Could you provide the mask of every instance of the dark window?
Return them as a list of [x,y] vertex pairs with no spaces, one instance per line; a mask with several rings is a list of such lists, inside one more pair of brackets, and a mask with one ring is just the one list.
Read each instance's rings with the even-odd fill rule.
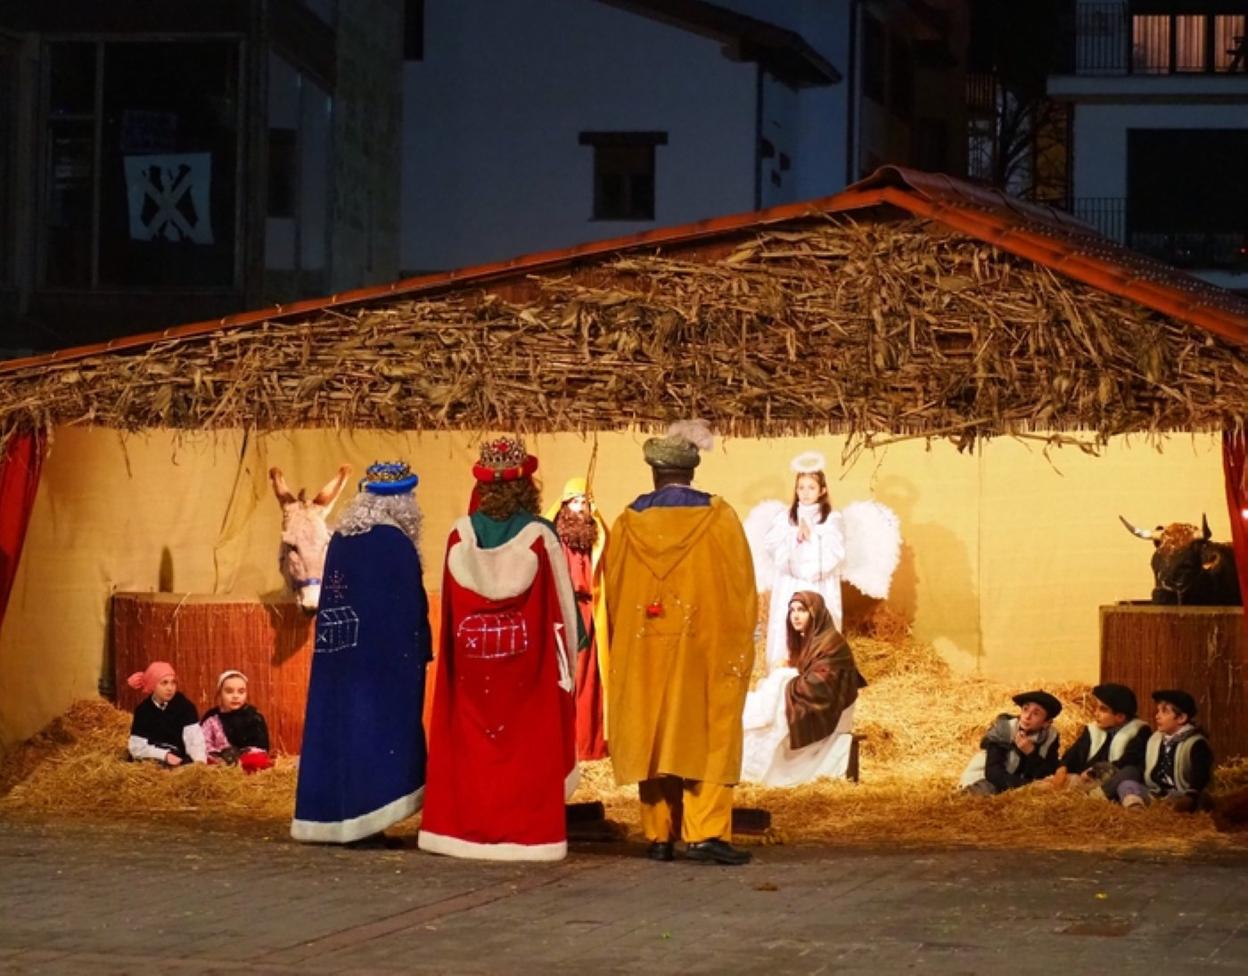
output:
[[1248,183],[1244,178],[1244,162],[1248,157],[1248,130],[1180,130],[1132,130],[1128,131],[1127,184],[1127,228],[1130,246],[1185,266],[1223,266],[1242,259],[1242,250],[1248,243]]
[[667,144],[667,134],[663,132],[582,132],[579,140],[582,145],[592,146],[594,151],[594,181],[593,220],[607,220],[649,221],[655,219],[655,146]]
[[17,110],[17,92],[18,64],[16,48],[10,49],[4,38],[0,36],[0,283],[8,283],[12,278],[12,259],[15,230],[12,202],[14,198],[14,122]]
[[914,97],[914,79],[913,56],[909,46],[903,38],[895,36],[890,40],[890,66],[889,107],[894,114],[903,119],[908,119],[912,116]]
[[298,177],[297,136],[296,130],[287,128],[271,128],[269,132],[267,188],[267,216],[277,218],[291,218],[295,216],[296,204],[296,188]]
[[237,202],[238,43],[230,41],[178,42],[139,41],[99,43],[52,43],[48,49],[48,95],[44,265],[44,281],[53,286],[91,288],[99,286],[232,286],[235,276],[235,210]]
[[405,60],[423,60],[424,52],[425,4],[423,0],[404,0],[404,17],[403,38],[404,48],[403,55]]
[[53,286],[90,286],[93,277],[95,182],[97,44],[91,43],[63,43],[49,48],[48,121],[46,172],[46,281]]
[[869,14],[862,14],[862,90],[864,95],[881,104],[885,102],[885,31],[883,25]]
[[948,127],[943,119],[922,118],[917,121],[913,131],[913,142],[912,162],[917,168],[931,172],[946,172],[948,168]]

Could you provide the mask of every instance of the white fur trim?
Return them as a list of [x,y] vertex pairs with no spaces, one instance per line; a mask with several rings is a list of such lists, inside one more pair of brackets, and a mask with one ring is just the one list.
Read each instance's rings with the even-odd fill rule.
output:
[[567,852],[567,841],[543,844],[529,845],[514,843],[485,843],[473,842],[445,835],[432,833],[421,828],[418,838],[419,849],[432,853],[467,859],[510,861],[552,861],[565,859]]
[[826,471],[827,464],[825,456],[820,452],[811,450],[798,455],[791,460],[790,467],[795,474],[810,474],[820,471]]
[[487,549],[479,547],[470,517],[463,517],[454,524],[461,540],[448,554],[447,564],[453,579],[462,586],[490,600],[502,600],[517,596],[529,588],[536,576],[538,565],[536,554],[532,552],[532,542],[546,527],[536,521],[525,526],[517,535],[498,547]]
[[291,835],[296,841],[318,843],[349,843],[375,834],[417,812],[423,805],[424,785],[413,792],[371,812],[344,821],[328,822],[293,819],[291,825]]
[[574,663],[577,649],[575,637],[578,633],[579,612],[576,607],[575,595],[566,558],[557,535],[544,525],[536,525],[541,535],[553,573],[562,617],[562,635],[559,624],[555,624],[555,636],[560,655],[560,687],[571,694],[574,689]]
[[570,693],[574,691],[574,680],[569,663],[570,657],[564,635],[565,624],[558,622],[553,625],[555,637],[558,668],[559,672],[558,685],[565,691]]

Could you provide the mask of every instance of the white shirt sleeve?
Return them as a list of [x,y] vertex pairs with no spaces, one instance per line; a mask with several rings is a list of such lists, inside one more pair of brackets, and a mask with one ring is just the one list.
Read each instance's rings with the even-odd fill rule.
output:
[[163,761],[168,753],[166,749],[154,746],[145,738],[131,734],[128,741],[128,752],[134,760],[148,760]]
[[202,728],[197,722],[186,726],[183,730],[183,739],[186,752],[194,762],[207,763],[207,755],[206,744]]

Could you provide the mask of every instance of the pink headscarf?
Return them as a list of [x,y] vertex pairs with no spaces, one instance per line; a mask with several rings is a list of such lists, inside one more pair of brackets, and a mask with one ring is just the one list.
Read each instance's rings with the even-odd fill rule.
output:
[[154,661],[143,671],[133,673],[127,678],[127,683],[130,687],[141,691],[145,694],[151,694],[161,680],[167,676],[176,676],[175,670],[169,663],[161,661]]

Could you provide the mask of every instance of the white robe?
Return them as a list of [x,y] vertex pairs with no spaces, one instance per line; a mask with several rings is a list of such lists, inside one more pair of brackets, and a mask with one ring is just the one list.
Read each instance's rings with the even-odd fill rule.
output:
[[848,770],[852,738],[854,703],[844,710],[833,733],[825,738],[795,750],[789,747],[789,730],[785,707],[785,688],[799,673],[794,667],[776,667],[748,696],[743,713],[744,735],[741,781],[777,787],[795,786],[822,777],[844,778]]
[[809,590],[820,593],[838,630],[843,629],[840,569],[846,554],[842,515],[832,511],[824,522],[819,522],[819,505],[799,505],[798,518],[807,520],[812,530],[812,537],[802,542],[797,541],[798,526],[789,522],[789,509],[778,512],[766,534],[764,546],[767,557],[776,568],[772,584],[766,650],[767,668],[772,669],[785,665],[789,655],[786,640],[786,623],[789,604],[795,592]]

